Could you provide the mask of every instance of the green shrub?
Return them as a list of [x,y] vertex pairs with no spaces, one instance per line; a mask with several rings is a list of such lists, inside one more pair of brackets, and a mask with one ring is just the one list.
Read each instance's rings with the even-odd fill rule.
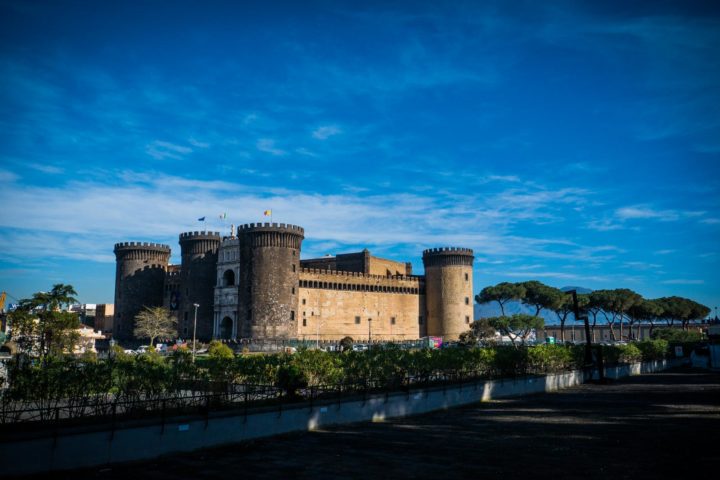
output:
[[635,343],[632,343],[624,345],[618,345],[614,347],[618,349],[619,353],[618,359],[620,363],[633,363],[638,362],[642,360],[642,352]]
[[535,373],[554,373],[567,370],[577,366],[572,350],[566,346],[549,344],[543,344],[528,349],[528,367],[530,372]]
[[653,330],[652,339],[662,339],[671,342],[676,343],[696,342],[702,340],[702,335],[699,331],[683,330],[679,328],[658,328]]
[[657,339],[653,340],[649,340],[638,342],[635,344],[641,353],[643,361],[648,361],[661,360],[667,357],[669,353],[669,341],[662,339]]

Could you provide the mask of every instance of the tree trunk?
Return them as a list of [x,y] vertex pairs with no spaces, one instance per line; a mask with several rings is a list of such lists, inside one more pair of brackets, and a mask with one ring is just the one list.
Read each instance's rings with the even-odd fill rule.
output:
[[617,341],[617,338],[615,334],[614,327],[614,320],[610,321],[609,319],[608,321],[608,325],[610,330],[611,338],[613,341]]
[[560,324],[560,340],[563,344],[565,341],[565,330],[564,332],[565,320],[563,319],[561,319]]

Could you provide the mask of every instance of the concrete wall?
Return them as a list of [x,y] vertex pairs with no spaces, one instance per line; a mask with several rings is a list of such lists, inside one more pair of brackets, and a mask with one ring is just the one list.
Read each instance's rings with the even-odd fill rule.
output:
[[[500,398],[554,391],[580,384],[584,381],[584,374],[580,370],[547,376],[476,382],[459,386],[419,389],[406,393],[380,394],[313,405],[301,404],[293,407],[254,409],[246,414],[236,412],[212,414],[207,417],[174,418],[162,424],[137,422],[117,425],[115,430],[83,428],[69,429],[44,436],[28,434],[4,438],[0,442],[0,463],[3,475],[15,475],[94,466],[147,459],[170,453],[193,450],[292,432],[312,430],[324,426],[364,421],[382,421],[386,419],[414,415]],[[663,370],[680,363],[676,361],[659,361],[607,369],[606,376],[613,378]]]

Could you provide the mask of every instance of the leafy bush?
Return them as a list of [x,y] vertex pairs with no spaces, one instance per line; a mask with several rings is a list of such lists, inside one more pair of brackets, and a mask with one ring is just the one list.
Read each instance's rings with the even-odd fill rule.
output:
[[648,361],[661,360],[667,357],[669,353],[669,341],[662,339],[657,339],[653,340],[648,340],[635,343],[642,355],[642,361]]
[[641,361],[642,357],[642,353],[635,343],[631,343],[626,345],[618,345],[614,347],[619,351],[618,359],[620,363],[632,363]]
[[700,332],[696,331],[685,330],[677,328],[659,328],[653,330],[651,337],[653,339],[662,339],[671,342],[683,343],[688,342],[696,342],[702,340],[702,335]]
[[[187,391],[223,391],[229,383],[240,383],[273,385],[283,388],[290,397],[297,396],[299,388],[341,384],[363,386],[367,388],[400,389],[410,377],[414,383],[430,382],[439,376],[457,375],[458,380],[473,375],[493,378],[558,372],[583,366],[584,345],[541,345],[523,348],[500,346],[488,348],[460,348],[405,350],[397,346],[375,347],[367,351],[327,352],[302,348],[296,353],[234,355],[228,347],[219,342],[211,344],[208,358],[195,363],[189,350],[179,349],[166,358],[154,352],[137,356],[124,354],[121,350],[114,349],[109,359],[62,357],[47,357],[44,362],[34,361],[24,356],[15,356],[8,365],[9,388],[2,397],[37,401],[38,405],[62,404],[66,399],[81,398],[90,394],[112,394],[119,400],[152,399]],[[664,358],[668,353],[668,341],[653,340],[634,344],[601,347],[606,365]]]
[[535,373],[549,373],[567,370],[580,366],[576,361],[572,349],[561,345],[543,344],[528,349],[528,367],[530,372]]

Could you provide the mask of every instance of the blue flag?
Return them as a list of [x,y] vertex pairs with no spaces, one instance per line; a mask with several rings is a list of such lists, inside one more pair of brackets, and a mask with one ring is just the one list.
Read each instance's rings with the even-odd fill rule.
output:
[[207,217],[202,217],[197,219],[199,220],[197,221],[205,221],[205,218]]

